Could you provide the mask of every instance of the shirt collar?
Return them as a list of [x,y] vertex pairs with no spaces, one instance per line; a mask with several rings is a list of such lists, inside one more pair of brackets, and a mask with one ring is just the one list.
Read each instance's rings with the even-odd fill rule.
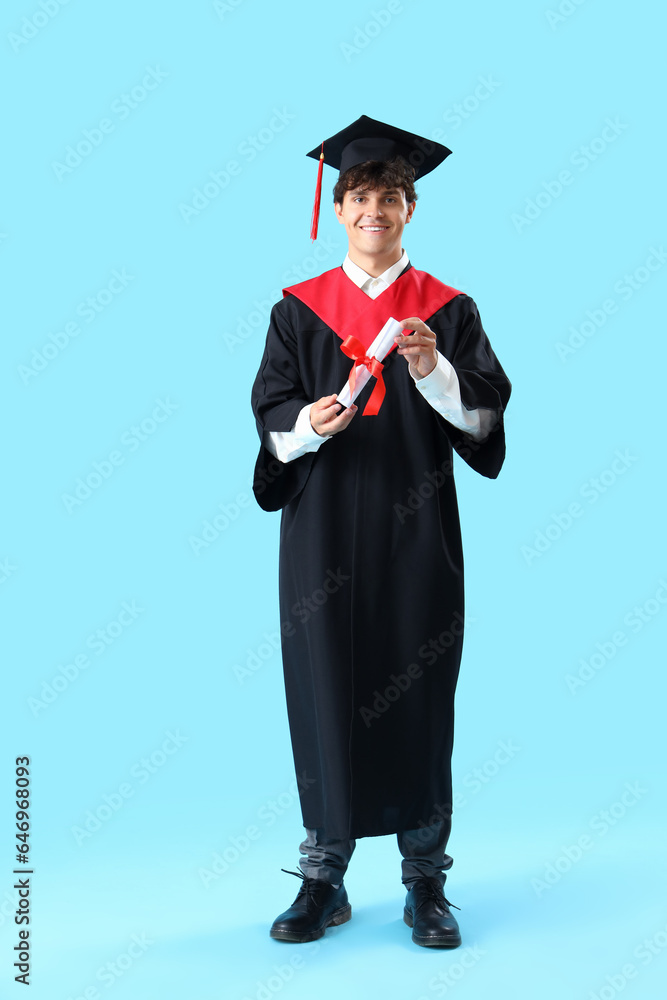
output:
[[[368,283],[374,281],[373,277],[366,272],[359,266],[351,260],[348,253],[343,262],[342,267],[347,276],[361,289]],[[402,272],[409,265],[409,259],[404,247],[401,258],[378,277],[377,281],[388,287]]]

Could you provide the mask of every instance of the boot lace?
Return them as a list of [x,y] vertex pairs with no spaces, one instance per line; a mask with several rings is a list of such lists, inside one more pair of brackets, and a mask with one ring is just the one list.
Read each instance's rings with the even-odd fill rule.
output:
[[302,884],[297,895],[295,902],[304,895],[306,895],[308,903],[312,903],[318,906],[322,905],[316,895],[317,883],[319,880],[306,876],[300,871],[293,871],[280,868],[283,872],[297,876],[302,880]]
[[460,911],[461,908],[450,902],[444,894],[444,890],[439,881],[424,878],[419,880],[423,883],[425,894],[436,902],[442,905],[443,901],[450,909],[453,907]]

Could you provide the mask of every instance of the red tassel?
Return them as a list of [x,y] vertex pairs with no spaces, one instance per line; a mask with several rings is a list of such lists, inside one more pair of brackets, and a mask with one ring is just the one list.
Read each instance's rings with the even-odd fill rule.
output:
[[315,198],[312,215],[310,239],[314,242],[317,238],[321,198],[322,180],[324,160],[323,143],[322,144],[322,149],[320,154],[317,179]]

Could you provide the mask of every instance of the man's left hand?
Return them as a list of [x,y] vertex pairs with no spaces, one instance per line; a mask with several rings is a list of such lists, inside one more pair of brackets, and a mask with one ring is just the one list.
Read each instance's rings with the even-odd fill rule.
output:
[[421,379],[433,371],[437,363],[436,335],[426,324],[415,316],[399,321],[403,330],[414,330],[414,334],[398,336],[395,338],[397,345],[397,352],[405,357],[409,364],[411,373],[416,380]]

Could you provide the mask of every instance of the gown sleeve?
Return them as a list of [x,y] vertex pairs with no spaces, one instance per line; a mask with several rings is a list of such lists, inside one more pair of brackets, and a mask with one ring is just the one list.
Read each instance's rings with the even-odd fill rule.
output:
[[481,440],[476,440],[438,415],[439,426],[459,455],[471,468],[488,478],[496,478],[502,467],[505,455],[504,412],[511,394],[511,384],[498,360],[484,331],[476,304],[468,295],[459,295],[427,321],[436,334],[438,348],[450,362],[458,378],[462,403],[468,410],[483,409],[493,411],[494,417],[487,435]]
[[260,507],[267,511],[279,510],[297,496],[304,488],[317,452],[309,452],[287,463],[281,461],[263,444],[266,440],[265,432],[291,432],[303,407],[313,403],[307,397],[300,375],[297,339],[290,299],[285,299],[273,306],[263,356],[252,390],[252,406],[260,439],[260,448],[253,476],[253,492]]

